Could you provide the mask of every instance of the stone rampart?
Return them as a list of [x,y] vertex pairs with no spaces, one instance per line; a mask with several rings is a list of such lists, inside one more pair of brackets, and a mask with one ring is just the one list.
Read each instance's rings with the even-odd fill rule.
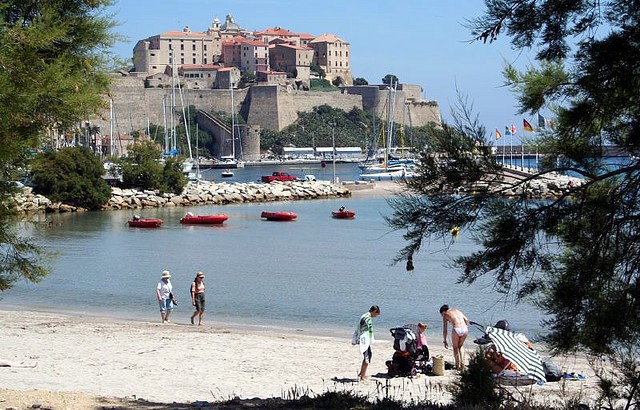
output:
[[[396,92],[394,104],[394,122],[411,126],[422,126],[432,122],[441,126],[442,122],[438,102],[424,100],[421,96],[421,87],[417,85],[412,85],[400,84]],[[387,117],[389,94],[388,86],[384,85],[367,85],[365,86],[351,86],[342,88],[345,93],[362,96],[362,109],[366,111],[371,112],[384,119]]]
[[[386,110],[387,90],[382,86],[363,86],[345,87],[342,92],[321,92],[296,90],[292,88],[273,85],[258,85],[252,87],[233,91],[233,108],[245,118],[248,125],[279,131],[296,121],[298,112],[310,111],[315,107],[324,104],[347,111],[355,107],[383,116]],[[161,125],[168,121],[171,105],[174,100],[177,112],[191,105],[198,109],[210,112],[220,112],[231,113],[232,99],[231,91],[226,89],[194,89],[172,90],[168,88],[145,88],[143,79],[128,77],[119,77],[114,80],[110,93],[113,103],[115,133],[129,133],[133,130],[145,130],[148,122]],[[433,121],[440,123],[440,114],[437,102],[421,100],[419,94],[420,86],[403,85],[396,97],[394,120],[398,123],[410,123],[414,126],[421,126]],[[90,121],[101,129],[101,135],[108,135],[110,131],[110,112],[106,108],[99,117]],[[409,110],[404,117],[405,101]]]
[[285,87],[273,85],[252,86],[249,97],[249,108],[247,123],[252,124],[258,124],[263,128],[279,131],[297,120],[299,112],[310,112],[314,107],[325,105],[349,111],[355,107],[362,108],[362,100],[360,96],[334,92],[322,92],[294,90],[289,87]]

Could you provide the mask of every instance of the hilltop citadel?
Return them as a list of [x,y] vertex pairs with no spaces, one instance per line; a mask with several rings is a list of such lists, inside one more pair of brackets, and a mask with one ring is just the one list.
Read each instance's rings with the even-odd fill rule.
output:
[[[278,27],[252,32],[241,28],[229,13],[223,25],[216,17],[205,32],[194,32],[188,26],[181,31],[170,31],[138,41],[133,51],[133,69],[119,72],[111,90],[113,113],[106,112],[91,124],[105,136],[114,124],[109,118],[119,118],[120,124],[115,132],[123,141],[131,140],[130,130],[144,130],[148,123],[163,124],[166,111],[163,107],[175,91],[176,78],[180,86],[180,98],[185,105],[194,105],[199,111],[197,123],[214,136],[216,156],[227,155],[231,152],[230,131],[210,114],[214,112],[240,113],[246,121],[241,140],[245,160],[259,159],[259,131],[264,128],[279,131],[296,121],[298,111],[310,111],[313,107],[325,104],[347,111],[356,107],[382,116],[389,91],[386,85],[354,85],[350,63],[352,45],[333,34],[312,35],[304,33],[294,33]],[[423,100],[420,85],[398,84],[395,101],[394,121],[418,127],[431,122],[439,125],[441,121],[438,102]],[[310,81],[317,76],[318,69],[324,73],[325,79],[339,85],[340,92],[326,92],[308,91]],[[255,75],[255,83],[240,88],[242,75]],[[109,147],[102,142],[102,152],[109,152]]]

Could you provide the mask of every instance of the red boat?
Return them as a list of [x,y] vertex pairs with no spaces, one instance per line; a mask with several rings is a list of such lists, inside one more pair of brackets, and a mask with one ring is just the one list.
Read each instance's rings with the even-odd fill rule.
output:
[[198,215],[188,214],[181,218],[179,223],[186,224],[221,224],[229,218],[226,214],[204,215]]
[[160,219],[142,218],[135,216],[127,222],[129,227],[148,228],[157,228],[162,225],[164,221]]
[[265,218],[266,220],[273,221],[290,221],[297,218],[297,214],[293,212],[286,212],[282,211],[274,212],[262,211],[261,218]]
[[356,213],[355,211],[342,208],[340,208],[340,209],[336,211],[332,211],[332,215],[334,218],[341,219],[349,219],[354,218]]

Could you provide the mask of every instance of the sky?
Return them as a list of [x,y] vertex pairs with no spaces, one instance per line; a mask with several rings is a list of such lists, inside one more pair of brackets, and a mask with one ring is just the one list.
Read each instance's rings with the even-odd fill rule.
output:
[[[331,33],[350,43],[352,76],[363,77],[371,84],[380,84],[386,74],[395,74],[401,83],[421,85],[424,99],[438,101],[443,120],[450,122],[451,108],[458,103],[458,91],[473,104],[473,109],[488,132],[487,138],[493,138],[497,127],[504,135],[504,127],[515,123],[520,136],[524,117],[533,125],[537,120],[530,115],[518,115],[517,101],[508,88],[503,86],[502,69],[507,61],[522,70],[534,64],[533,53],[512,50],[508,37],[504,36],[492,44],[474,42],[465,22],[481,15],[484,10],[484,2],[480,0],[329,0],[314,2],[303,0],[115,0],[115,4],[107,10],[119,24],[114,31],[127,39],[117,43],[112,51],[121,58],[130,60],[137,41],[167,31],[182,30],[186,25],[196,32],[204,32],[216,16],[222,23],[229,12],[242,28],[254,31],[278,26],[293,32],[316,35]],[[497,143],[510,144],[506,137]]]

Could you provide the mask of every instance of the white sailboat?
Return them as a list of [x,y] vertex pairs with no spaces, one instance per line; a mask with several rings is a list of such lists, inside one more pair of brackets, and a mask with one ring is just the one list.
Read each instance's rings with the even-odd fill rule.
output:
[[[172,156],[178,155],[177,144],[176,124],[175,113],[177,104],[176,99],[176,87],[178,91],[180,100],[182,115],[185,126],[185,133],[188,150],[188,156],[183,162],[182,173],[186,175],[190,182],[198,182],[202,178],[193,156],[191,144],[189,124],[187,120],[187,116],[185,106],[182,89],[178,78],[175,60],[172,55],[172,91],[171,96],[170,121],[169,125],[170,133],[165,132],[165,156]],[[165,131],[166,129],[166,116],[165,114]],[[166,104],[163,98],[163,106]],[[194,173],[194,166],[196,170]]]
[[382,162],[377,164],[363,164],[360,168],[364,171],[360,176],[361,179],[375,179],[379,180],[388,179],[400,179],[414,176],[412,164],[401,161],[390,161],[390,148],[393,140],[394,124],[395,99],[396,89],[396,84],[391,83],[389,89],[387,104],[387,126],[385,144],[384,157]]
[[[231,157],[222,157],[223,161],[230,163],[233,167],[238,168],[244,168],[245,164],[242,160],[242,147],[240,139],[240,135],[236,135],[235,107],[234,98],[233,84],[233,80],[231,78],[230,84],[231,106],[231,134],[232,150]],[[240,149],[240,154],[238,157],[236,150],[236,144]]]

